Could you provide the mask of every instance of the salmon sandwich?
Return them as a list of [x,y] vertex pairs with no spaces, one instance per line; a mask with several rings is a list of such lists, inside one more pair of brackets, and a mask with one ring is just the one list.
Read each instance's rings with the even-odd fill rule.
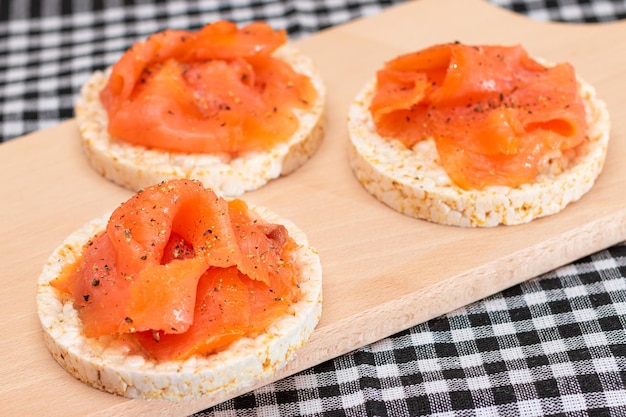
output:
[[255,22],[242,27],[227,21],[216,21],[197,31],[165,30],[135,44],[107,71],[96,71],[84,84],[75,106],[75,112],[85,154],[92,166],[107,179],[135,191],[165,180],[180,178],[198,179],[221,196],[235,196],[259,188],[271,180],[290,173],[305,163],[318,149],[324,136],[325,85],[312,60],[290,43],[284,30],[276,31],[263,22]]
[[468,45],[448,43],[401,55],[387,62],[356,96],[349,109],[348,120],[351,166],[358,180],[368,192],[392,208],[407,215],[442,224],[466,227],[488,227],[520,224],[560,212],[570,203],[578,200],[592,188],[604,165],[609,137],[610,124],[607,106],[597,96],[593,87],[579,77],[569,63],[550,64],[534,59],[520,46]]
[[196,181],[178,178],[146,188],[123,203],[110,215],[91,221],[73,233],[52,253],[38,280],[37,304],[46,346],[56,361],[78,379],[98,389],[131,398],[180,400],[206,395],[223,395],[233,390],[250,387],[286,364],[307,341],[320,319],[322,304],[322,271],[319,256],[302,231],[293,224],[264,208],[250,206],[240,199],[226,200]]

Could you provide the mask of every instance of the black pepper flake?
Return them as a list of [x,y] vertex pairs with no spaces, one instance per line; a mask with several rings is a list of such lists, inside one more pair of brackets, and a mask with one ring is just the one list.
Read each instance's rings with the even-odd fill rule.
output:
[[84,294],[83,297],[84,301],[87,302],[89,301],[89,296],[90,298],[89,294]]
[[140,257],[141,260],[145,260],[148,258],[146,257],[148,256],[144,255]]
[[129,324],[133,323],[133,322],[132,318],[128,317],[126,317],[125,320],[125,322]]
[[98,278],[92,280],[92,286],[96,287],[99,286],[100,282]]

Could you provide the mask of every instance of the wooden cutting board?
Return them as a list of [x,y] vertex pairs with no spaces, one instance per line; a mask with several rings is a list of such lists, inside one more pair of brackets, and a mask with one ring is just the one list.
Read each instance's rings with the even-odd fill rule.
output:
[[[626,154],[626,56],[623,47],[626,22],[583,26],[535,22],[495,7],[482,0],[419,0],[396,6],[376,16],[334,28],[296,43],[316,60],[328,85],[328,130],[323,146],[300,170],[244,197],[250,201],[267,207],[299,224],[319,251],[324,267],[324,314],[311,340],[275,379],[292,374],[472,302],[626,239],[626,165],[621,161]],[[486,229],[463,229],[432,224],[397,214],[367,194],[354,178],[347,164],[346,110],[353,96],[387,58],[434,44],[456,40],[476,44],[523,44],[532,54],[552,61],[572,61],[581,76],[596,86],[600,96],[606,100],[612,115],[613,127],[605,169],[591,193],[559,214],[521,226]],[[149,413],[153,416],[187,415],[238,394],[218,395],[181,403],[129,400],[104,393],[78,382],[55,363],[43,344],[35,303],[36,280],[47,257],[66,236],[87,221],[111,210],[132,194],[97,176],[82,156],[73,119],[58,126],[0,145],[1,204],[0,277],[3,289],[0,307],[0,331],[4,335],[0,348],[0,405],[6,415],[94,416]]]

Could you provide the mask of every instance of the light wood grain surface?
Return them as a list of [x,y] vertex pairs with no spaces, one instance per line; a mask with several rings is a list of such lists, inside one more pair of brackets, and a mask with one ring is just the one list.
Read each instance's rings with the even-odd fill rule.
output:
[[[626,55],[623,49],[626,27],[624,22],[586,26],[535,22],[490,5],[482,0],[419,0],[396,6],[376,16],[334,28],[297,42],[299,47],[314,58],[328,84],[328,130],[322,147],[306,165],[291,175],[245,196],[248,201],[268,207],[299,225],[319,251],[324,269],[324,314],[311,340],[275,379],[289,375],[442,314],[626,239],[626,126]],[[486,229],[463,229],[432,224],[395,213],[366,193],[352,175],[347,162],[346,114],[349,101],[382,63],[400,53],[454,40],[477,44],[523,44],[533,56],[573,63],[580,75],[595,86],[611,111],[613,126],[605,170],[590,193],[557,215],[521,226]],[[8,415],[95,416],[149,413],[153,416],[188,415],[242,392],[219,395],[181,403],[129,400],[104,393],[80,383],[58,366],[45,349],[35,306],[36,280],[47,257],[66,236],[87,221],[111,210],[132,194],[98,176],[82,156],[73,119],[58,126],[0,145],[1,208],[0,275],[3,290],[0,305],[0,330],[4,336],[0,348],[0,412]]]

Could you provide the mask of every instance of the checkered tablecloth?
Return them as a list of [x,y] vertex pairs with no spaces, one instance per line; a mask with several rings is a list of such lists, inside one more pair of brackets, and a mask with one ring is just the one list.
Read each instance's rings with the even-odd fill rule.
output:
[[[626,416],[626,244],[619,244],[483,300],[427,322],[196,414],[200,416],[420,416]],[[118,0],[0,0],[0,141],[6,141],[73,117],[73,100],[88,75],[113,63],[130,44],[156,31],[171,27],[194,29],[213,19],[227,19],[239,22],[264,19],[277,28],[285,28],[294,40],[322,29],[377,12],[402,0],[293,0],[289,1],[255,0],[210,1]],[[525,14],[534,19],[579,22],[600,22],[626,18],[626,1],[590,0],[535,0],[519,1],[491,0],[495,4]]]

